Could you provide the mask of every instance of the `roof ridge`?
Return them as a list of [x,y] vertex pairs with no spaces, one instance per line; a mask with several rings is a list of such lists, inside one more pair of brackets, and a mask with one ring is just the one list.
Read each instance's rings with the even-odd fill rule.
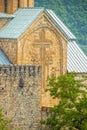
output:
[[26,29],[30,26],[31,26],[31,25],[44,10],[44,8],[38,8],[40,9],[34,8],[30,9],[32,8],[25,8],[23,9],[21,8],[14,13],[15,17],[14,19],[13,19],[0,30],[0,38],[5,38],[16,39],[22,35]]

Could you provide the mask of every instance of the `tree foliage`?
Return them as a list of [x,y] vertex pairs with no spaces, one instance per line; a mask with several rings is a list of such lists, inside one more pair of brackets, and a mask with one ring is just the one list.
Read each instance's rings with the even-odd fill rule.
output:
[[71,74],[63,75],[62,75],[56,78],[57,77],[50,78],[48,81],[48,87],[47,91],[49,91],[51,96],[54,98],[56,98],[60,99],[58,104],[52,108],[50,110],[50,117],[43,121],[42,122],[48,126],[53,130],[87,130],[87,86],[83,83],[85,79],[85,77],[80,78],[82,79],[77,79],[75,74],[69,73]]
[[0,130],[9,130],[9,125],[11,122],[11,120],[5,118],[2,112],[2,109],[0,109]]
[[77,43],[81,44],[82,45],[87,45],[87,0],[35,0],[35,6],[38,7],[44,7],[50,9],[52,9],[63,22],[71,31],[76,37],[77,39]]

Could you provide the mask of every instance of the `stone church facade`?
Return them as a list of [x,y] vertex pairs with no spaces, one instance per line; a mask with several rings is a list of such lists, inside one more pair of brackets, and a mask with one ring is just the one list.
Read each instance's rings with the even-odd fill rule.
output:
[[[40,121],[42,117],[43,113],[42,111],[46,110],[50,107],[54,106],[58,102],[57,98],[55,101],[50,97],[49,93],[46,93],[45,90],[47,86],[47,78],[53,76],[58,76],[58,75],[67,73],[67,56],[67,50],[68,44],[73,45],[69,42],[75,40],[75,38],[71,32],[61,23],[60,22],[56,15],[51,12],[51,10],[46,10],[43,8],[33,8],[34,4],[34,0],[11,0],[13,1],[7,0],[1,0],[0,3],[0,10],[1,14],[0,19],[0,48],[2,53],[9,62],[9,64],[1,64],[0,69],[0,85],[1,93],[0,97],[1,103],[0,103],[4,109],[4,112],[8,118],[9,116],[13,121],[12,127],[19,127],[23,129],[24,130],[37,130],[41,129]],[[85,69],[87,66],[84,67],[85,72],[87,72],[87,69]],[[71,61],[69,63],[71,68],[72,68]],[[86,56],[84,54],[84,60],[86,60]],[[19,7],[21,8],[17,11],[16,11]],[[69,58],[72,55],[70,54]]]

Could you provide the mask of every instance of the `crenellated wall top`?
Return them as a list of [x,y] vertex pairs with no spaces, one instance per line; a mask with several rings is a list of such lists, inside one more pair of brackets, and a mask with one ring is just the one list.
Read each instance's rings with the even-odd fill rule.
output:
[[28,65],[0,65],[0,74],[13,75],[13,76],[16,75],[20,76],[24,74],[29,76],[33,76],[34,77],[40,75],[41,71],[41,67],[40,66]]

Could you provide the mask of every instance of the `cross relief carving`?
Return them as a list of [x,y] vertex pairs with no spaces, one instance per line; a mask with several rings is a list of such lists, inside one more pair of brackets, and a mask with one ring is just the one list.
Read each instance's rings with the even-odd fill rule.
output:
[[40,65],[40,59],[39,61],[40,57],[39,59],[39,53],[37,53],[34,51],[32,51],[31,58],[31,62],[35,65]]
[[[40,51],[41,64],[40,64],[42,67],[42,87],[45,87],[45,79],[46,81],[45,76],[46,78],[45,74],[46,76],[45,72],[45,68],[47,65],[47,72],[48,74],[46,75],[49,75],[49,65],[52,64],[52,57],[49,52],[49,50],[51,43],[49,40],[46,40],[45,35],[45,29],[43,29],[45,28],[41,29],[40,34],[39,33],[40,40],[34,41],[33,46],[37,48],[37,46],[40,50]],[[34,56],[34,60],[33,58],[34,61],[38,60],[37,55],[35,60],[35,54]],[[45,49],[48,48],[48,51]]]

